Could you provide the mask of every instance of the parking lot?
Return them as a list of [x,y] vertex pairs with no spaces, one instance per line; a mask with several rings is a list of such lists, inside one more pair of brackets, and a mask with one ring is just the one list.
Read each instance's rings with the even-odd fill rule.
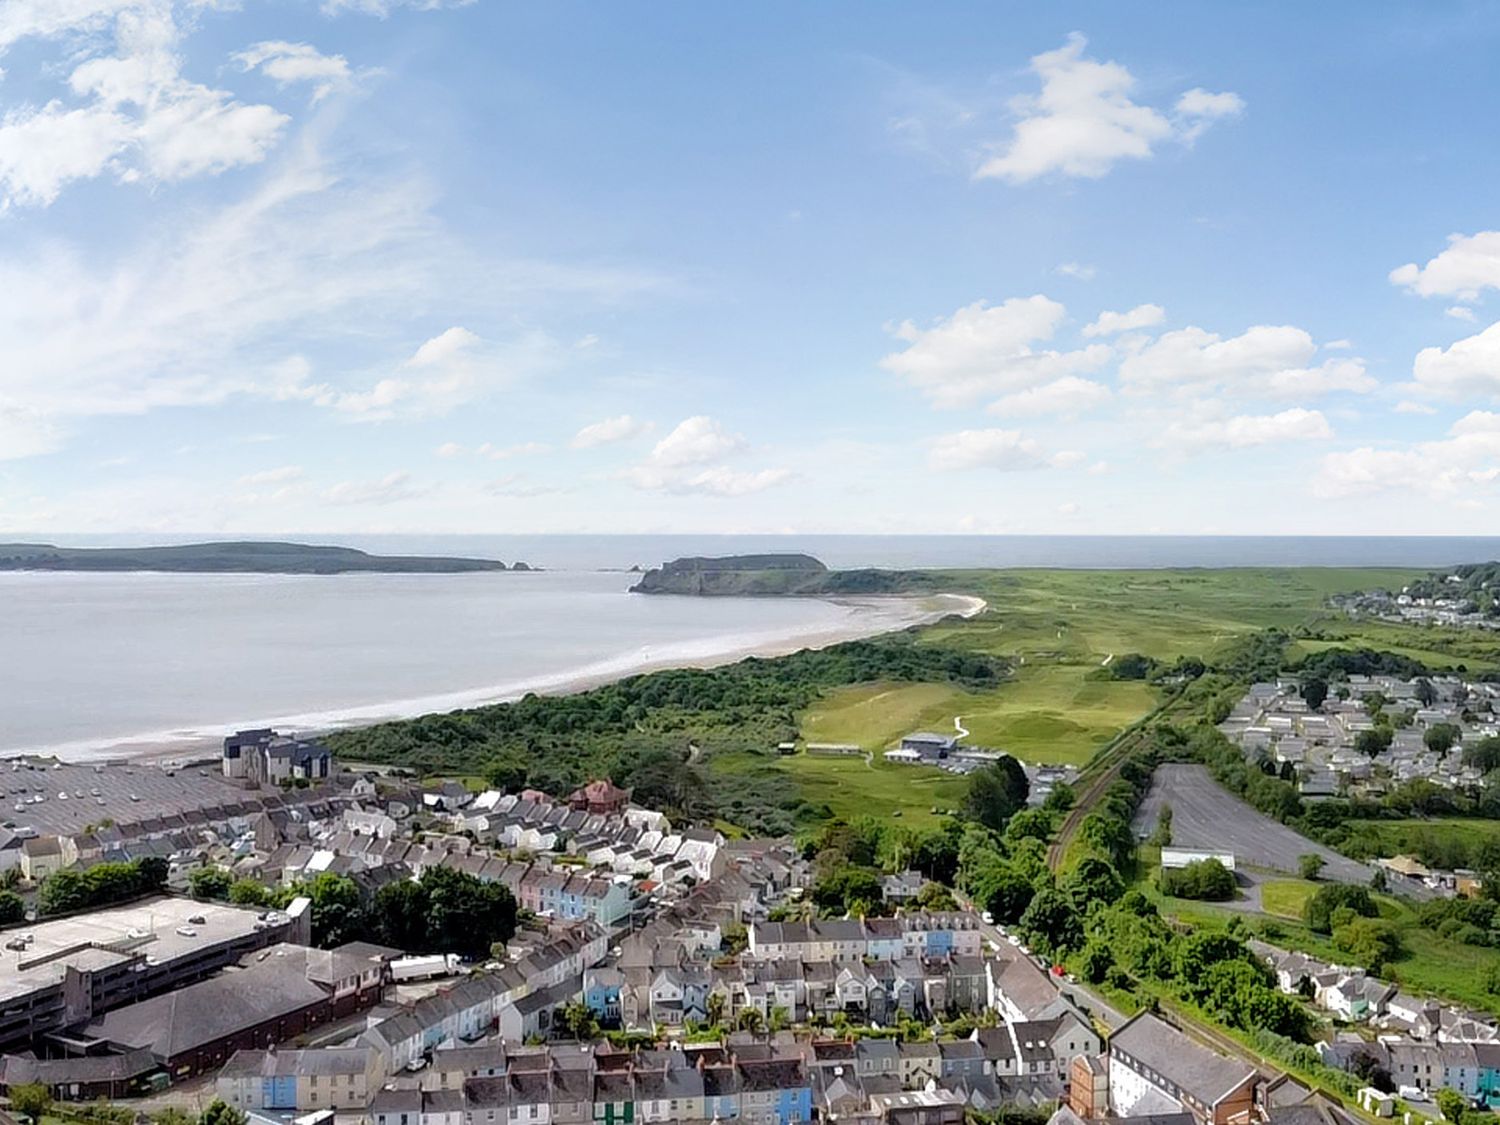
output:
[[1233,852],[1237,866],[1297,874],[1299,856],[1314,852],[1326,861],[1321,877],[1329,881],[1368,884],[1375,871],[1310,840],[1262,814],[1219,785],[1203,765],[1169,764],[1158,768],[1151,787],[1136,816],[1134,826],[1138,838],[1146,838],[1154,831],[1161,807],[1166,804],[1172,808],[1172,844],[1181,847]]

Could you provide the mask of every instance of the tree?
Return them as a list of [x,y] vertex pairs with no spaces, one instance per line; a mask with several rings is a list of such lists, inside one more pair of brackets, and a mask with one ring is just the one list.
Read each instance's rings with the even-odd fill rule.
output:
[[1445,754],[1458,742],[1462,732],[1456,725],[1449,723],[1437,723],[1428,728],[1424,734],[1423,739],[1425,746],[1436,754]]
[[229,871],[215,866],[199,868],[189,875],[189,883],[192,896],[200,900],[227,900],[234,881]]
[[1490,736],[1464,748],[1463,759],[1465,764],[1478,767],[1484,774],[1500,768],[1500,737]]
[[1435,1100],[1438,1108],[1445,1120],[1455,1123],[1459,1122],[1468,1107],[1467,1099],[1459,1092],[1447,1087],[1438,1090],[1435,1096]]
[[722,992],[714,991],[708,994],[706,1001],[706,1013],[710,1025],[718,1027],[722,1024],[725,1012],[726,998]]
[[0,891],[0,925],[9,925],[25,920],[26,914],[26,907],[24,901],[15,892],[8,890]]
[[1368,730],[1360,731],[1355,738],[1354,745],[1355,750],[1372,758],[1376,757],[1388,750],[1393,740],[1393,730],[1386,726],[1380,726]]
[[243,1111],[230,1106],[221,1099],[216,1098],[201,1114],[199,1120],[199,1125],[247,1125],[248,1117]]
[[1217,859],[1211,857],[1203,860],[1194,861],[1179,869],[1163,869],[1158,880],[1158,885],[1163,894],[1181,898],[1220,902],[1232,900],[1237,895],[1237,884],[1233,873]]
[[873,904],[882,902],[882,886],[880,876],[871,868],[844,866],[815,882],[812,891],[812,899],[821,910],[838,914],[852,913],[857,902]]
[[757,1034],[764,1030],[764,1019],[758,1009],[747,1007],[740,1012],[737,1022],[737,1026],[739,1030],[747,1031],[753,1034]]
[[1298,857],[1298,868],[1301,878],[1311,881],[1318,879],[1320,874],[1327,863],[1322,856],[1315,853],[1304,853]]
[[9,1087],[10,1108],[38,1123],[51,1108],[53,1099],[47,1086],[41,1083],[21,1083]]
[[559,1009],[554,1024],[562,1033],[565,1038],[580,1040],[590,1040],[598,1037],[600,1030],[599,1023],[591,1009],[582,1000],[573,1000]]
[[1172,839],[1173,812],[1170,804],[1163,803],[1158,814],[1157,822],[1149,842],[1156,847],[1167,847],[1171,845]]
[[1060,889],[1046,888],[1036,893],[1017,924],[1031,944],[1044,954],[1055,958],[1061,952],[1079,947],[1082,943],[1083,930],[1080,916],[1071,897]]
[[274,894],[267,888],[255,880],[247,877],[235,881],[229,889],[228,899],[233,905],[252,906],[269,906]]
[[371,915],[381,942],[404,951],[425,950],[429,948],[429,923],[430,901],[426,888],[416,880],[407,879],[385,885],[376,893]]
[[1437,700],[1437,692],[1430,680],[1425,677],[1421,677],[1416,680],[1414,687],[1414,694],[1420,704],[1425,707],[1429,707]]
[[1320,678],[1315,677],[1305,680],[1301,685],[1300,694],[1310,710],[1315,711],[1319,710],[1329,694],[1329,688],[1327,682]]
[[[313,944],[322,948],[331,948],[359,938],[364,932],[365,921],[358,885],[346,876],[331,872],[322,872],[309,881],[298,884],[295,890],[311,901],[310,914]],[[205,1120],[204,1125],[213,1125]]]
[[1093,856],[1087,856],[1061,881],[1060,888],[1070,896],[1078,911],[1086,911],[1095,903],[1109,905],[1118,900],[1124,892],[1124,884],[1117,872],[1107,861]]
[[1378,913],[1367,888],[1348,884],[1329,883],[1322,885],[1307,901],[1304,907],[1304,920],[1311,930],[1330,935],[1334,927],[1334,915],[1336,911],[1347,910],[1354,916],[1373,917]]
[[1378,973],[1386,965],[1400,957],[1403,951],[1399,935],[1389,923],[1375,918],[1356,917],[1343,925],[1333,928],[1332,939],[1335,946],[1349,954],[1370,971]]
[[1010,817],[1025,806],[1029,790],[1029,784],[1024,769],[1019,762],[1009,755],[1002,755],[997,761],[970,774],[964,809],[966,817],[996,831],[1003,831]]
[[470,957],[482,957],[494,941],[509,941],[515,931],[517,919],[517,904],[510,890],[501,883],[486,883],[469,874],[444,867],[428,867],[420,879],[428,901],[428,949],[433,952],[456,953]]
[[916,905],[924,910],[940,912],[957,910],[957,904],[952,892],[948,887],[936,882],[928,882],[921,889],[916,898]]

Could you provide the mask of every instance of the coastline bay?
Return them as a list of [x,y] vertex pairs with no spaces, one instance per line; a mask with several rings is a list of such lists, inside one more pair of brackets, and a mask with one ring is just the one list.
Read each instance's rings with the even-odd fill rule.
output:
[[272,725],[305,730],[353,725],[516,698],[524,693],[574,690],[653,668],[722,662],[750,654],[773,655],[905,627],[941,612],[912,599],[694,599],[633,596],[625,592],[633,576],[623,573],[560,572],[525,574],[289,576],[33,573],[0,574],[0,601],[7,621],[0,649],[0,678],[8,687],[0,722],[0,752],[54,753],[73,758],[198,751],[236,726]]

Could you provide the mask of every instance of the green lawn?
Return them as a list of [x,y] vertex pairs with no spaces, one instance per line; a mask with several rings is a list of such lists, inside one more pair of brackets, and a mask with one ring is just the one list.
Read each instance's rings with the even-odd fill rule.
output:
[[934,825],[961,804],[967,784],[963,778],[932,767],[887,764],[878,758],[867,765],[862,757],[814,757],[801,753],[788,757],[748,753],[716,754],[709,763],[717,774],[779,788],[819,805],[827,805],[832,814],[846,819],[866,815],[888,817],[899,813],[906,823],[919,827]]
[[902,735],[918,730],[955,731],[955,718],[961,718],[971,744],[1004,750],[1028,761],[1083,764],[1119,730],[1152,708],[1156,693],[1143,682],[1088,681],[1078,666],[1031,664],[1017,668],[1015,679],[996,690],[979,693],[939,684],[867,684],[832,692],[800,717],[800,730],[807,741],[855,743],[877,753],[897,743]]
[[1318,888],[1315,883],[1298,879],[1267,880],[1260,885],[1261,902],[1263,913],[1295,921],[1302,920],[1305,905]]

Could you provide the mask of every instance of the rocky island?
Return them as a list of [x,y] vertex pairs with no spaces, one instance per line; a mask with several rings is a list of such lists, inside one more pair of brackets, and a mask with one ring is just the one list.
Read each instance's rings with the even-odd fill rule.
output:
[[790,553],[718,557],[684,557],[645,572],[640,581],[630,588],[631,593],[703,596],[808,596],[923,594],[938,592],[949,586],[944,576],[933,572],[877,569],[831,570],[817,558],[804,554]]
[[[124,572],[316,574],[369,573],[461,573],[510,570],[502,561],[473,558],[375,555],[352,548],[282,542],[236,541],[167,546],[116,548],[67,548],[46,544],[0,543],[0,571],[40,570],[51,571]],[[530,569],[522,562],[513,569]]]

